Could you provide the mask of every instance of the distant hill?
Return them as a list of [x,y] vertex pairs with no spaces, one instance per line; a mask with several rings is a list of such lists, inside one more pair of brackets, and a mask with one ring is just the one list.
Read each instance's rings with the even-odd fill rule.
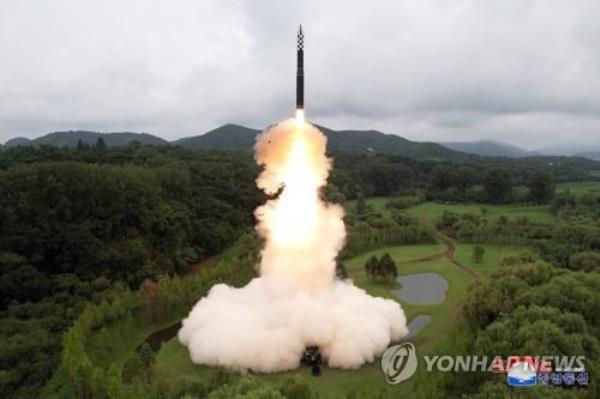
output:
[[252,150],[255,142],[255,137],[262,131],[234,124],[227,124],[200,135],[184,138],[171,142],[172,144],[191,149],[209,149],[232,150]]
[[[333,152],[356,153],[365,153],[369,152],[391,154],[421,159],[458,159],[473,158],[470,155],[454,151],[435,143],[423,142],[414,142],[392,134],[386,134],[373,130],[334,130],[321,126],[317,127],[324,132],[328,139],[328,149]],[[228,124],[201,135],[181,139],[173,142],[174,145],[195,149],[202,148],[206,149],[239,150],[249,151],[253,148],[256,136],[262,131],[238,125]]]
[[574,156],[579,157],[587,158],[593,160],[600,161],[600,151],[584,151],[586,152],[581,152],[574,154]]
[[9,148],[21,146],[25,146],[32,145],[32,141],[29,139],[22,137],[19,137],[8,140],[4,145],[3,148]]
[[371,152],[398,155],[418,159],[453,159],[455,160],[473,158],[471,155],[449,149],[435,143],[429,142],[419,142],[411,141],[394,134],[387,134],[374,130],[340,130],[338,131],[321,126],[318,127],[326,134],[328,141],[328,146],[332,152],[359,153]]
[[95,145],[99,137],[103,138],[107,146],[115,146],[126,145],[133,141],[137,141],[143,144],[164,145],[169,143],[166,140],[149,134],[143,133],[124,132],[104,133],[89,131],[66,131],[51,133],[33,140],[33,144],[42,145],[50,145],[60,147],[66,146],[69,147],[76,147],[80,139],[83,144]]
[[595,159],[594,157],[597,157],[600,152],[600,145],[591,143],[583,143],[575,141],[563,143],[547,146],[539,150],[542,153],[546,155],[575,156],[585,157]]
[[54,132],[37,138],[33,140],[21,137],[8,140],[3,147],[7,148],[20,146],[43,145],[47,145],[59,147],[75,147],[80,140],[83,144],[95,145],[99,137],[102,137],[107,146],[117,146],[126,145],[132,141],[136,141],[142,144],[163,145],[168,144],[168,141],[153,135],[142,133],[124,132],[104,133],[89,131],[65,131],[61,132]]
[[476,140],[478,141],[462,142],[440,142],[439,144],[445,147],[453,150],[482,156],[495,157],[505,157],[514,158],[535,155],[534,153],[524,150],[516,146],[491,140]]

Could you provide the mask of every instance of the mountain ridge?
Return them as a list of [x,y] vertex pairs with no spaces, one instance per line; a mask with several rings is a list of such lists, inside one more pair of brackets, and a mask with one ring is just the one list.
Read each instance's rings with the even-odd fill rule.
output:
[[168,141],[156,136],[147,133],[127,132],[100,132],[85,130],[71,130],[67,131],[62,131],[52,132],[33,139],[18,137],[9,140],[3,145],[7,148],[32,145],[47,145],[59,147],[73,147],[77,146],[79,142],[89,145],[95,145],[98,139],[102,138],[107,146],[114,146],[125,145],[131,142],[136,141],[145,144],[164,145],[169,143]]
[[[329,150],[333,152],[362,153],[378,153],[396,155],[417,159],[458,160],[485,157],[517,158],[543,156],[563,156],[587,158],[594,160],[600,160],[600,149],[593,146],[589,148],[579,145],[546,147],[535,151],[526,150],[514,145],[495,140],[485,139],[470,141],[440,142],[422,142],[409,140],[399,135],[387,133],[372,129],[359,130],[353,129],[337,130],[314,124],[327,135]],[[61,147],[76,147],[81,140],[82,144],[95,145],[98,139],[102,138],[107,146],[123,146],[135,141],[145,145],[173,145],[191,149],[207,149],[252,151],[256,136],[263,130],[232,123],[228,123],[217,127],[205,133],[169,141],[158,136],[147,133],[129,132],[101,132],[86,130],[73,130],[52,132],[33,139],[22,137],[15,137],[6,141],[0,148],[5,149],[21,146],[47,145]]]
[[486,139],[478,139],[480,140],[468,141],[444,142],[438,142],[438,144],[451,149],[457,151],[489,157],[498,157],[517,158],[535,155],[539,155],[539,152],[525,150],[517,146],[499,141]]
[[[191,136],[171,141],[146,133],[124,132],[106,133],[82,130],[75,130],[50,133],[34,139],[17,138],[7,141],[4,147],[46,145],[62,147],[76,147],[80,141],[85,144],[94,145],[98,139],[102,138],[107,146],[126,145],[135,140],[142,144],[159,145],[173,145],[191,149],[207,149],[253,151],[256,136],[263,130],[246,127],[238,124],[225,124],[200,135]],[[329,150],[333,152],[360,153],[379,153],[397,155],[418,159],[432,159],[447,160],[470,159],[477,156],[452,150],[433,142],[418,142],[409,140],[394,134],[388,134],[375,130],[336,130],[316,125],[327,136]]]

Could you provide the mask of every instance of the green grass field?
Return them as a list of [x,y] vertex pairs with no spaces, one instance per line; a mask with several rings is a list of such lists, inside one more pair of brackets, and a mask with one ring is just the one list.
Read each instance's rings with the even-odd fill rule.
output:
[[443,253],[445,250],[445,246],[439,243],[433,244],[426,244],[408,245],[390,246],[363,253],[345,262],[347,268],[362,267],[369,257],[373,255],[380,257],[386,252],[390,254],[396,262],[400,262],[400,263],[424,258]]
[[[447,210],[459,213],[469,213],[481,215],[481,208],[487,208],[487,213],[486,218],[492,219],[496,219],[502,215],[504,215],[511,219],[524,216],[528,217],[532,222],[543,223],[549,223],[553,221],[554,217],[549,210],[549,206],[545,205],[537,206],[525,206],[516,204],[498,205],[478,203],[462,204],[450,204],[434,202],[425,202],[420,204],[406,209],[408,213],[422,218],[431,223],[435,223],[444,210]],[[373,210],[385,214],[390,210],[384,206],[390,198],[386,197],[371,197],[366,200]],[[585,189],[590,190],[597,189],[600,194],[600,182],[586,182],[586,185],[580,185],[579,192],[583,194]],[[356,201],[350,201],[345,204],[346,209],[353,209],[356,205]],[[578,187],[579,183],[564,183],[567,185],[575,185],[572,187]],[[561,190],[562,185],[558,186],[557,191]]]
[[600,181],[585,181],[583,182],[573,182],[563,183],[557,184],[556,191],[559,193],[570,191],[574,196],[579,197],[588,194],[596,195],[600,195]]
[[349,276],[356,285],[367,290],[370,294],[396,300],[402,305],[409,321],[418,315],[423,314],[432,316],[432,322],[420,332],[417,336],[412,338],[411,342],[415,343],[420,351],[427,352],[434,348],[439,333],[450,328],[454,319],[453,309],[460,303],[462,296],[471,282],[471,277],[463,270],[444,258],[431,261],[407,263],[398,265],[398,271],[400,275],[428,272],[440,273],[449,283],[446,302],[436,305],[415,305],[404,303],[393,295],[390,290],[395,288],[397,284],[385,286],[381,283],[373,283],[366,275],[363,267],[364,262],[358,258],[354,258],[349,264]]
[[528,250],[528,248],[524,246],[508,245],[482,245],[485,249],[485,254],[482,262],[478,264],[474,260],[472,256],[475,245],[469,244],[461,244],[456,247],[455,259],[460,263],[468,267],[481,275],[486,275],[497,269],[502,258],[509,255],[515,255]]
[[550,213],[548,205],[534,206],[508,205],[472,204],[447,204],[431,202],[426,202],[407,209],[408,213],[422,218],[433,224],[442,214],[446,210],[459,213],[469,213],[481,215],[481,207],[488,209],[485,217],[489,219],[497,219],[502,215],[506,216],[510,219],[514,219],[522,216],[528,217],[530,221],[540,223],[551,223],[555,217]]

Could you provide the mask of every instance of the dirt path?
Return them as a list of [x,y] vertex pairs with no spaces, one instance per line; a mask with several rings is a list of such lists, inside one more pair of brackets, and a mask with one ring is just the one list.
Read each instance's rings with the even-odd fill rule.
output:
[[440,240],[446,247],[446,251],[444,252],[444,256],[455,265],[462,269],[470,275],[476,284],[479,284],[481,281],[481,276],[476,272],[467,266],[461,263],[455,259],[456,245],[454,241],[449,237],[445,235],[440,232],[436,232],[436,238]]
[[[444,252],[438,253],[415,259],[399,262],[401,264],[432,261],[438,259],[446,259],[467,273],[472,279],[474,284],[479,284],[481,281],[481,276],[473,270],[460,262],[455,258],[456,248],[456,243],[449,237],[438,231],[435,234],[435,238],[445,246]],[[458,301],[452,309],[452,313],[457,320],[460,317],[463,301]],[[424,315],[418,315],[419,317]],[[421,329],[425,327],[424,325]]]
[[477,284],[481,282],[481,276],[476,272],[467,266],[461,263],[455,258],[456,246],[455,242],[449,237],[438,231],[435,234],[436,239],[445,245],[445,251],[419,258],[401,261],[397,264],[405,264],[431,261],[442,258],[446,258],[452,263],[467,272]]

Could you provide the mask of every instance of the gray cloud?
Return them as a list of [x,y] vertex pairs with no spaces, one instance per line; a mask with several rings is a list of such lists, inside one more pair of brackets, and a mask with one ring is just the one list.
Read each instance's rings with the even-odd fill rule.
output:
[[0,142],[18,135],[34,137],[53,130],[82,128],[108,131],[125,130],[146,131],[171,139],[206,131],[222,123],[234,122],[261,127],[291,115],[294,95],[294,39],[297,23],[303,22],[306,32],[307,111],[313,121],[336,128],[376,128],[419,140],[454,140],[493,138],[533,148],[553,142],[579,141],[600,146],[600,12],[600,2],[589,0],[559,2],[547,0],[467,1],[321,1],[311,0],[294,2],[221,0],[205,1],[112,1],[42,0],[35,2],[4,0],[0,6]]

